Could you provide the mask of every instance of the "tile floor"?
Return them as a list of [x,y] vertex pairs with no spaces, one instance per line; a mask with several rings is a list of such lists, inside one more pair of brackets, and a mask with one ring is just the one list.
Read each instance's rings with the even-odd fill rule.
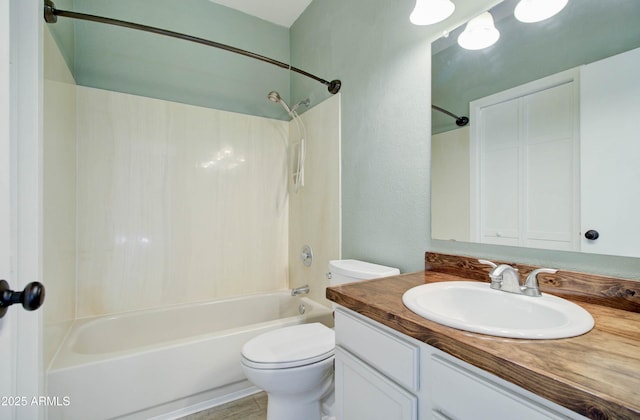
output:
[[267,404],[267,396],[265,392],[261,392],[256,394],[225,404],[200,412],[184,417],[180,420],[266,420]]

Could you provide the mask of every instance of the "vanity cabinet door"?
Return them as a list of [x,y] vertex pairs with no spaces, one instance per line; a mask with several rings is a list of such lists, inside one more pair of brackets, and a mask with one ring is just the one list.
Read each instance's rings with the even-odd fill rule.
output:
[[416,397],[351,354],[346,350],[338,346],[335,354],[336,410],[337,418],[343,420],[417,420],[417,409],[418,401]]
[[357,314],[347,312],[339,308],[335,310],[336,340],[336,345],[338,345],[382,374],[407,390],[416,394],[419,390],[419,347],[402,338],[399,334],[390,331],[380,324],[375,325],[370,321],[366,321]]
[[431,380],[431,389],[429,395],[431,400],[432,414],[432,419],[452,419],[463,420],[467,419],[480,420],[537,420],[584,419],[584,417],[558,406],[558,412],[551,407],[552,403],[534,395],[529,398],[523,394],[517,393],[501,384],[489,378],[489,374],[485,373],[481,375],[473,371],[471,366],[461,361],[453,361],[451,357],[444,357],[433,354],[430,368]]

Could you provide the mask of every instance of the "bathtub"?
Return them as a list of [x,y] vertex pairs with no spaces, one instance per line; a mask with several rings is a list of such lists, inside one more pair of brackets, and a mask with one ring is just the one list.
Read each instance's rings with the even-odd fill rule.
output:
[[254,336],[276,328],[303,323],[320,322],[328,326],[333,325],[332,310],[305,297],[293,296],[286,290],[271,293],[219,300],[210,302],[134,312],[113,316],[76,320],[53,360],[47,372],[47,394],[61,403],[49,408],[49,419],[97,419],[124,418],[128,419],[173,418],[222,403],[256,391],[243,375],[240,364],[240,351],[243,344]]

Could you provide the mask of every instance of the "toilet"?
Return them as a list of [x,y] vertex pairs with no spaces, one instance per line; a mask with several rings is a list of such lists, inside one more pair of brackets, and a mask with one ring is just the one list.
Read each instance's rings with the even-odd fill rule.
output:
[[[335,341],[334,331],[320,323],[310,323],[281,328],[260,335],[248,341],[242,348],[241,357],[242,368],[249,381],[266,392],[268,397],[267,420],[318,420],[332,416],[331,410],[334,388],[333,372]],[[335,285],[400,274],[398,269],[356,260],[335,260],[329,262],[329,273],[330,285]]]

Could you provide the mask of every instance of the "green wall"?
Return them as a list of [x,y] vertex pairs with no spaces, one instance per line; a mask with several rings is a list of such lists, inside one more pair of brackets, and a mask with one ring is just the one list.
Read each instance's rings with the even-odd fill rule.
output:
[[[313,69],[326,78],[342,79],[342,258],[356,258],[399,267],[405,272],[423,268],[423,254],[429,248],[430,228],[429,196],[430,144],[430,40],[454,22],[461,22],[480,8],[495,1],[457,1],[457,11],[447,23],[426,27],[418,27],[411,24],[408,18],[415,4],[412,0],[393,2],[386,0],[315,0],[291,28],[291,55],[294,65]],[[310,94],[313,99],[327,96],[322,88],[298,77],[292,77],[292,97],[294,101]]]

